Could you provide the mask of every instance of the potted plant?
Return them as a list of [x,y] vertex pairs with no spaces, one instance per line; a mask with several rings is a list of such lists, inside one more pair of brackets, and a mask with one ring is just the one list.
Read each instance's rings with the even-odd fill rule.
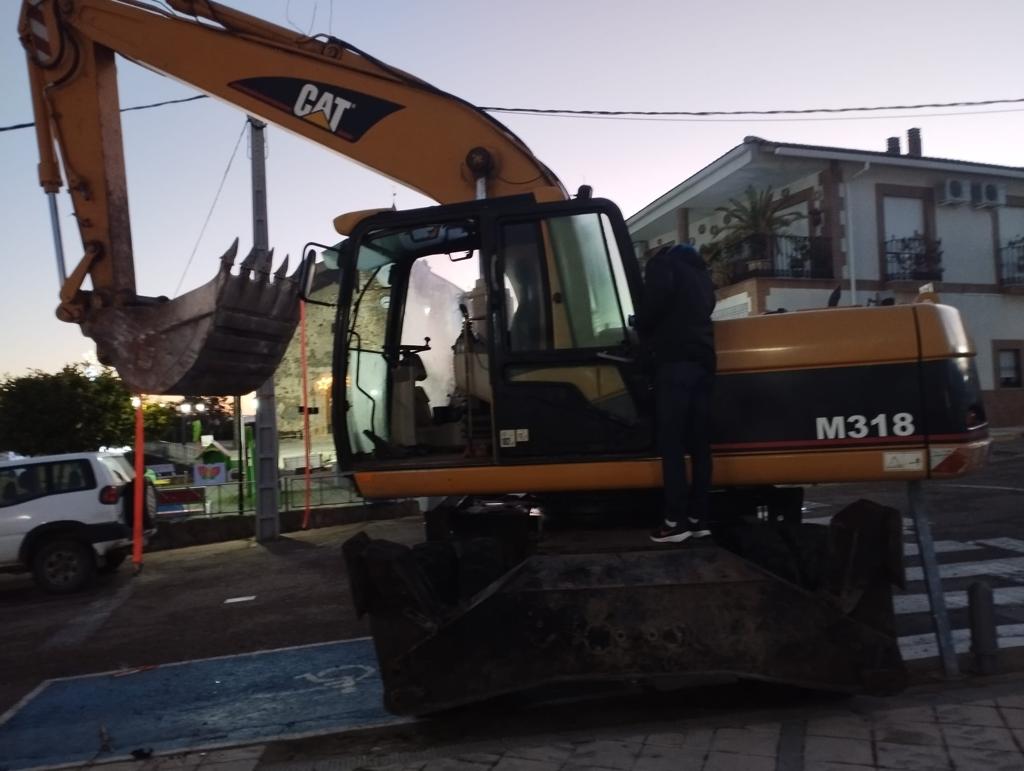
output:
[[941,280],[943,270],[941,266],[941,258],[943,253],[941,249],[941,240],[937,239],[933,241],[926,239],[923,251],[918,253],[911,275],[916,280]]
[[796,277],[803,277],[807,269],[808,256],[810,245],[809,240],[801,240],[795,246],[789,258],[789,271],[791,276]]
[[727,206],[718,206],[715,210],[723,214],[723,241],[729,246],[738,247],[737,252],[743,255],[747,262],[747,270],[755,273],[773,268],[777,250],[777,240],[782,231],[795,222],[804,218],[805,214],[798,212],[782,212],[782,200],[777,200],[771,187],[759,190],[750,185],[741,198],[730,199]]

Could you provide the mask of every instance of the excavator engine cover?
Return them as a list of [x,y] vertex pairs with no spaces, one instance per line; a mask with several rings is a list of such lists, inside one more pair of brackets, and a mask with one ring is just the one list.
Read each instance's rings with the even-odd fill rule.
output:
[[271,278],[272,252],[252,252],[240,263],[237,275],[231,272],[238,245],[238,239],[222,257],[219,272],[211,281],[173,300],[151,299],[143,303],[92,309],[82,324],[83,332],[96,342],[99,361],[114,367],[131,392],[149,394],[240,395],[256,390],[273,375],[290,342],[298,320],[300,286],[296,273],[287,277],[287,257]]
[[[359,534],[343,547],[358,613],[368,612],[389,711],[399,714],[421,715],[507,693],[560,683],[609,680],[672,684],[707,675],[749,678],[841,692],[895,693],[906,686],[906,673],[895,636],[891,584],[902,582],[900,516],[896,511],[862,500],[837,515],[830,526],[753,524],[716,531],[717,546],[711,539],[680,547],[647,546],[635,530],[634,548],[569,552],[547,551],[544,545],[482,588],[460,591],[460,581],[479,582],[479,571],[459,563],[471,558],[479,569],[482,542],[492,541],[491,559],[500,563],[502,546],[490,539],[405,546]],[[762,565],[789,563],[790,581]],[[745,557],[731,551],[744,543]]]

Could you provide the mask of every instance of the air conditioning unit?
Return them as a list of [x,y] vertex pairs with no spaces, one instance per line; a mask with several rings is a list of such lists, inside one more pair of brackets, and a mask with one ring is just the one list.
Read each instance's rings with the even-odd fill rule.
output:
[[971,189],[971,199],[973,206],[980,208],[1006,206],[1007,188],[1005,183],[991,182],[977,182],[972,184]]
[[941,205],[957,205],[971,202],[971,183],[967,180],[960,178],[949,178],[944,180],[942,184],[937,187],[936,194],[937,203]]

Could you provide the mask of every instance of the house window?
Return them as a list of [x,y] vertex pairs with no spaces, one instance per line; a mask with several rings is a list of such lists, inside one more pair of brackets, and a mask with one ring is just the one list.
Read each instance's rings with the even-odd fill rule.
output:
[[998,383],[1001,388],[1018,388],[1022,386],[1021,356],[1021,350],[1005,348],[998,350],[997,357]]
[[876,184],[877,225],[880,249],[880,273],[885,281],[929,281],[942,280],[941,245],[935,234],[934,192],[931,188]]

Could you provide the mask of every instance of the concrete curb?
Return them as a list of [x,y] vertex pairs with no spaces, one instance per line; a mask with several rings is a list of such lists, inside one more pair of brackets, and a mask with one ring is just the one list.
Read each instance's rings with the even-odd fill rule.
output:
[[[153,552],[192,546],[252,538],[254,534],[255,519],[253,515],[232,515],[195,516],[176,521],[157,521],[157,534],[151,538],[145,551]],[[387,520],[413,516],[419,513],[418,504],[413,500],[358,504],[311,509],[309,525],[310,529],[378,520]],[[280,512],[281,533],[286,533],[302,530],[303,511]]]

